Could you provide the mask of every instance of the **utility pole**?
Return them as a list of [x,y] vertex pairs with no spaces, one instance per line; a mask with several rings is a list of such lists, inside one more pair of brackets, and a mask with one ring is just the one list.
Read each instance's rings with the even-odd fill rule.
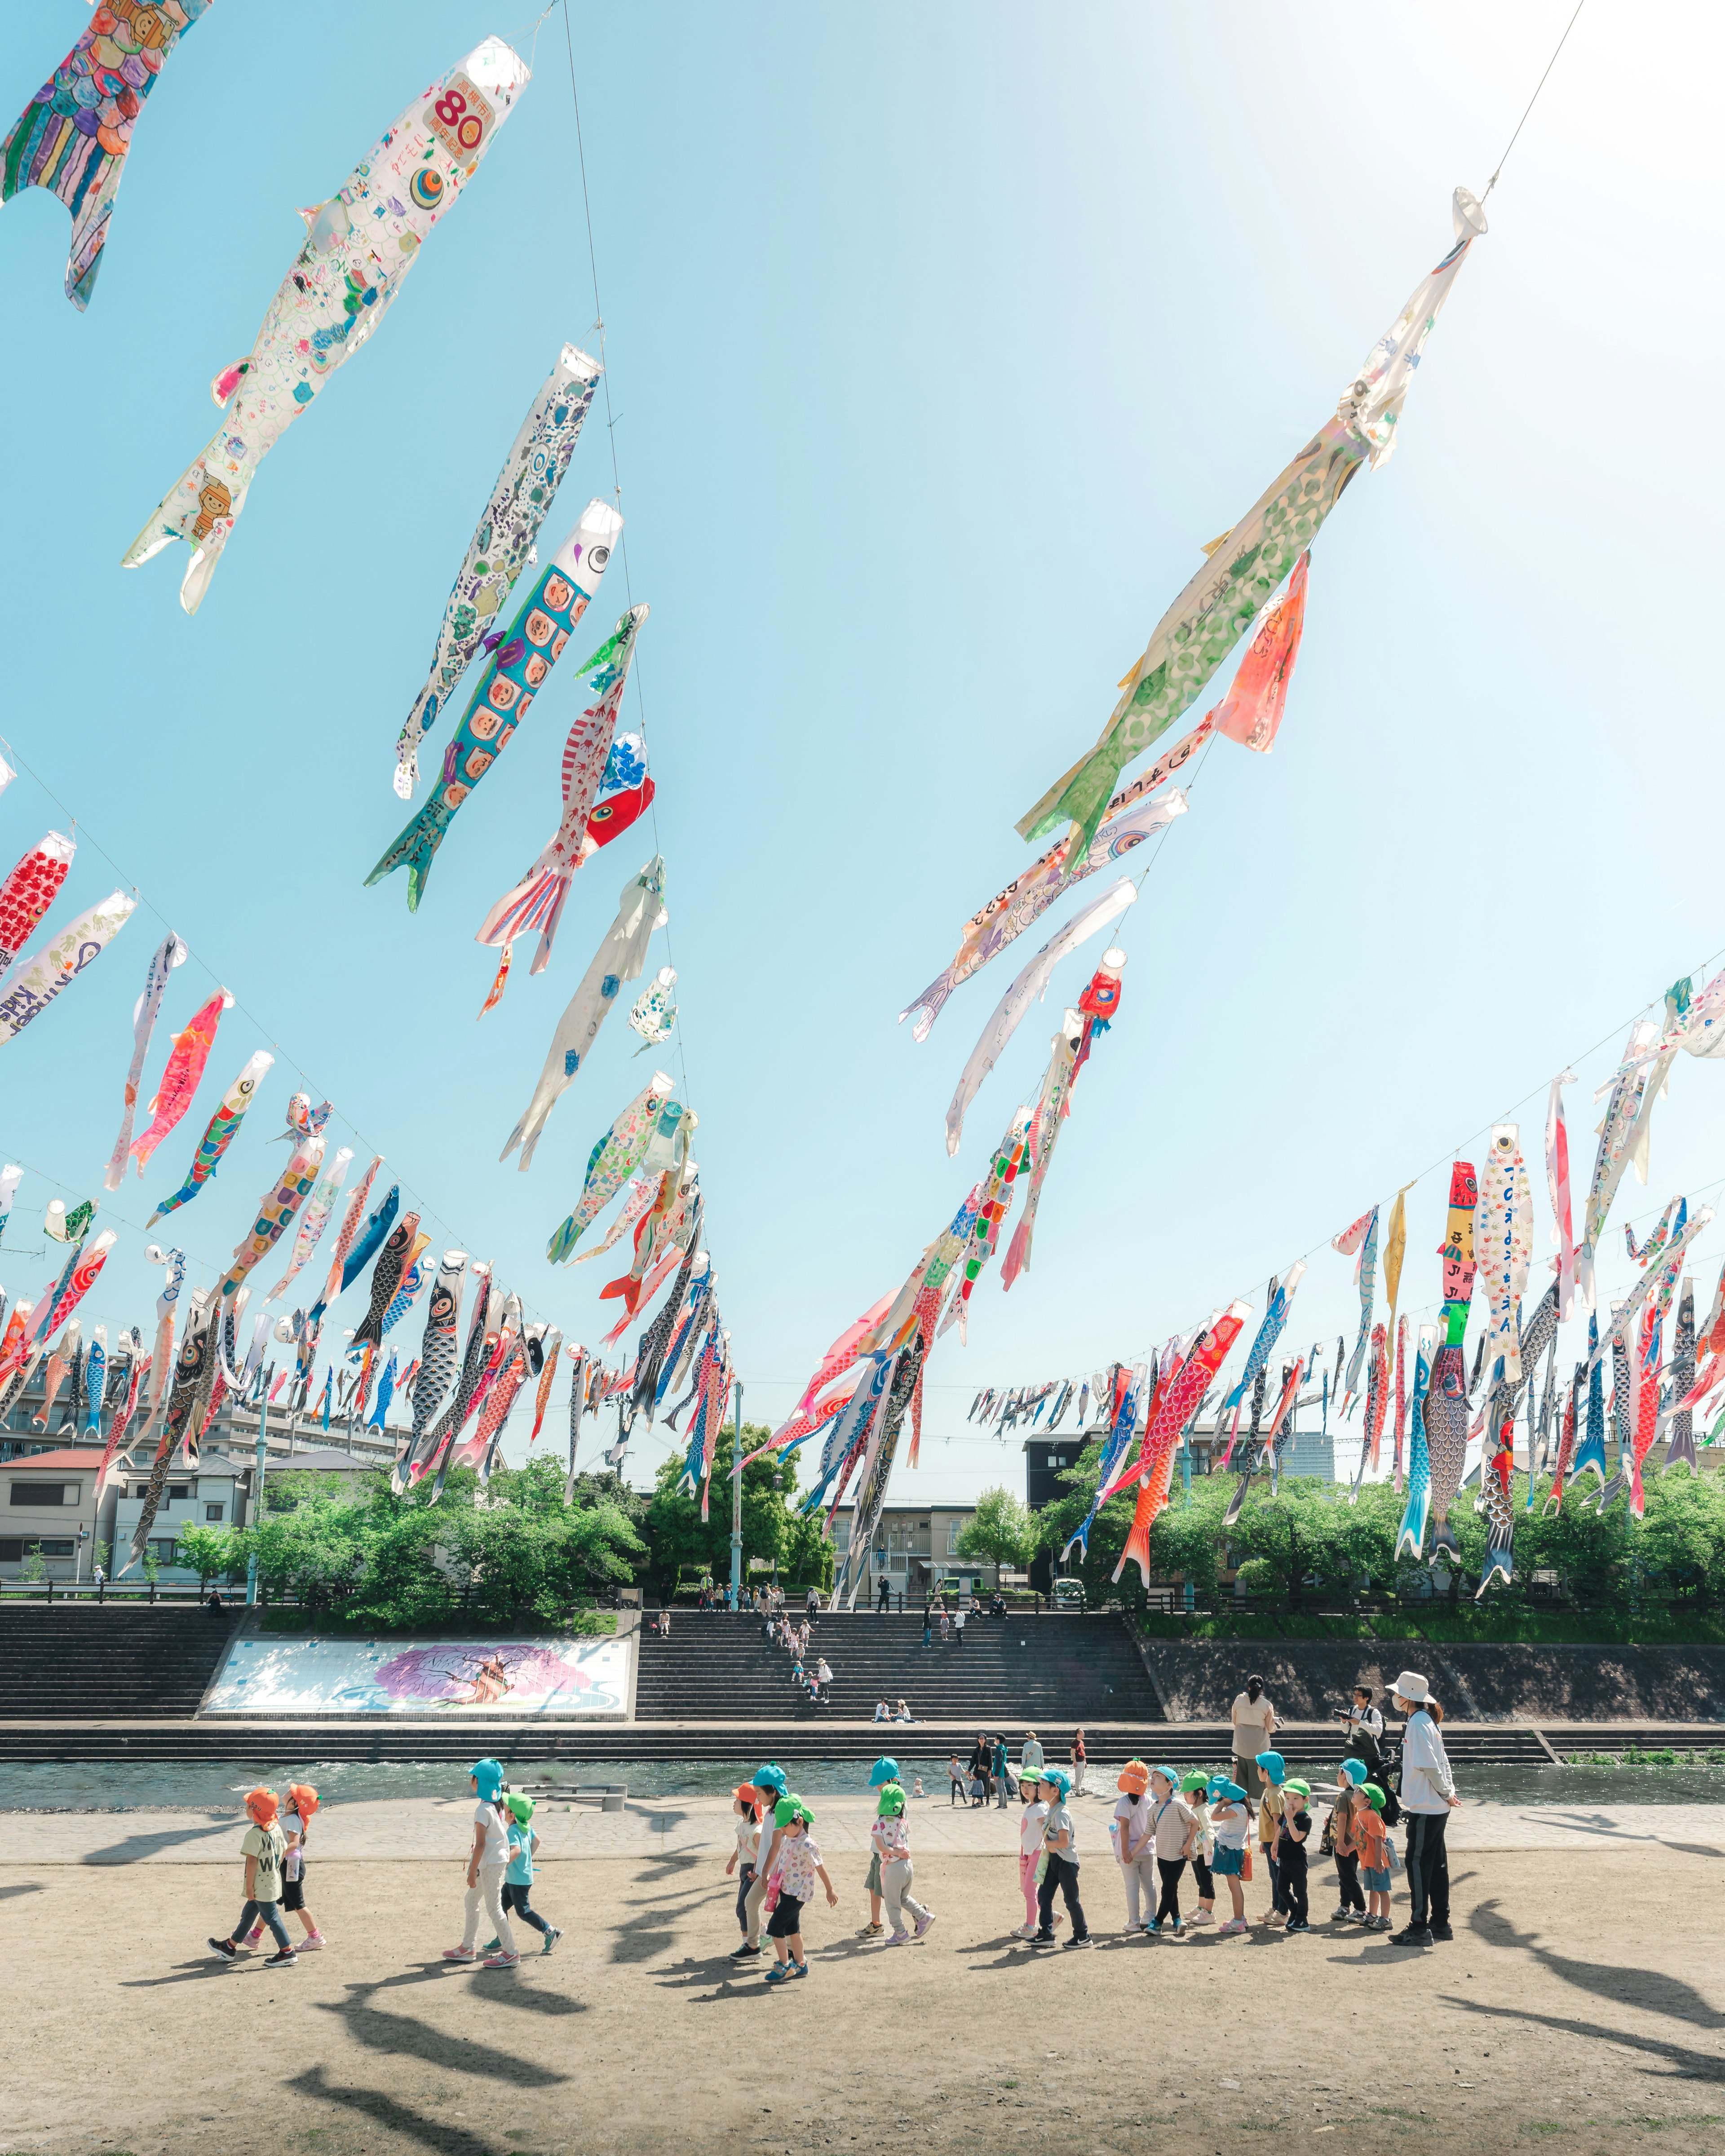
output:
[[[273,1362],[265,1372],[260,1396],[259,1420],[256,1441],[251,1525],[254,1531],[263,1512],[263,1487],[267,1454],[267,1419],[270,1384],[274,1375]],[[257,1599],[257,1561],[254,1533],[254,1548],[249,1556],[246,1596],[247,1606],[254,1606]]]
[[742,1606],[742,1548],[741,1513],[742,1445],[742,1383],[739,1378],[734,1383],[733,1502],[731,1545],[731,1578],[732,1611],[740,1613]]

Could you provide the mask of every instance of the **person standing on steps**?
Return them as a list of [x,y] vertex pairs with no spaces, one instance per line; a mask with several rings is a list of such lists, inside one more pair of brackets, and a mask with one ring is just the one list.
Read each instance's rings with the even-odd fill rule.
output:
[[877,1595],[877,1614],[888,1614],[891,1593],[890,1578],[884,1573],[879,1580]]
[[1409,1921],[1405,1929],[1392,1935],[1392,1943],[1414,1947],[1452,1939],[1445,1835],[1449,1811],[1460,1806],[1440,1732],[1442,1709],[1423,1675],[1405,1670],[1394,1680],[1394,1704],[1407,1718],[1403,1738],[1400,1804],[1409,1822],[1406,1864],[1411,1903]]
[[953,1627],[958,1648],[963,1648],[967,1613],[962,1598],[953,1621]]
[[1378,1778],[1383,1768],[1384,1714],[1373,1703],[1373,1687],[1362,1683],[1353,1687],[1351,1705],[1337,1717],[1348,1737],[1347,1755],[1359,1761],[1366,1771],[1359,1780]]
[[1245,1690],[1235,1697],[1231,1710],[1234,1779],[1246,1789],[1250,1799],[1256,1802],[1261,1794],[1262,1779],[1257,1763],[1260,1754],[1270,1749],[1271,1738],[1281,1723],[1266,1693],[1261,1676],[1249,1676]]

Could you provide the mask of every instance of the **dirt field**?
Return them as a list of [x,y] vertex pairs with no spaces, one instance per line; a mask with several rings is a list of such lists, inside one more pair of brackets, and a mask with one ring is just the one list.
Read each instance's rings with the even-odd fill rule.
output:
[[[1327,1926],[1307,1938],[1127,1938],[1117,1875],[1106,1858],[1084,1866],[1095,1949],[1036,1956],[1006,1939],[1019,1910],[1009,1858],[937,1855],[920,1864],[917,1889],[942,1919],[925,1944],[894,1950],[860,1944],[861,1859],[838,1858],[841,1904],[810,1923],[811,1978],[773,1989],[724,1958],[736,1938],[729,1889],[710,1860],[597,1858],[544,1866],[534,1900],[567,1930],[555,1953],[504,1975],[440,1962],[460,1930],[459,1861],[324,1863],[312,1902],[333,1945],[287,1970],[215,1964],[203,1943],[237,1914],[237,1866],[7,1864],[0,1874],[0,2150],[178,2152],[593,2152],[1043,2146],[1061,2151],[1269,2149],[1271,2134],[1359,2136],[1399,2151],[1521,2149],[1561,2135],[1564,2152],[1725,2150],[1725,1976],[1719,1851],[1642,1847],[1465,1854],[1455,1863],[1455,1943],[1419,1953]],[[1330,1907],[1328,1866],[1314,1871],[1314,1916]]]

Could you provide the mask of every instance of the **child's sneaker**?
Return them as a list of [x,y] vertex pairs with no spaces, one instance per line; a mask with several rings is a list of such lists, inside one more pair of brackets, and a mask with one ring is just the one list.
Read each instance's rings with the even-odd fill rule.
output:
[[508,1969],[516,1968],[518,1964],[520,1957],[517,1953],[500,1951],[485,1957],[481,1966],[489,1969]]
[[475,1949],[480,1955],[485,1956],[501,1950],[501,1943],[500,1938],[495,1937]]
[[789,1970],[788,1964],[775,1963],[766,1973],[765,1980],[768,1984],[778,1984],[788,1980]]
[[1234,1934],[1244,1934],[1250,1929],[1244,1917],[1229,1920],[1219,1928],[1219,1937]]
[[1284,1926],[1287,1935],[1303,1934],[1309,1934],[1312,1928],[1310,1923],[1291,1920]]
[[562,1928],[552,1926],[544,1934],[542,1955],[550,1954],[557,1941],[562,1935]]
[[894,1930],[886,1942],[888,1946],[898,1946],[907,1943],[910,1938],[910,1933],[902,1928]]
[[915,1925],[914,1938],[918,1940],[922,1939],[937,1920],[936,1915],[931,1912],[926,1913]]
[[1171,1922],[1168,1927],[1169,1931],[1175,1936],[1183,1936],[1186,1928],[1184,1922],[1179,1917],[1175,1917]]
[[314,1931],[305,1935],[301,1943],[298,1951],[315,1950],[321,1949],[327,1944],[326,1937],[319,1931]]
[[223,1939],[212,1937],[208,1941],[210,1948],[230,1964],[237,1958],[238,1950],[231,1939]]
[[1145,1936],[1157,1936],[1159,1932],[1159,1924],[1156,1919],[1153,1918],[1145,1921],[1141,1928]]
[[1011,1936],[1022,1940],[1033,1940],[1036,1935],[1036,1926],[1031,1922],[1026,1922],[1014,1931]]
[[1353,1912],[1345,1905],[1338,1905],[1332,1913],[1332,1922],[1345,1922],[1352,1920]]
[[857,1931],[856,1936],[864,1939],[877,1938],[884,1936],[885,1928],[881,1922],[872,1921]]
[[1045,1934],[1040,1931],[1034,1935],[1031,1943],[1033,1948],[1041,1949],[1055,1948],[1057,1943],[1051,1931]]
[[251,1929],[246,1933],[244,1943],[249,1948],[255,1948],[263,1938],[264,1928],[260,1921],[254,1924]]
[[455,1948],[443,1950],[442,1958],[457,1962],[470,1962],[479,1958],[475,1949],[467,1946],[459,1946]]
[[762,1950],[759,1945],[752,1943],[745,1938],[737,1946],[730,1951],[729,1958],[735,1958],[757,1957]]
[[1075,1937],[1063,1943],[1062,1950],[1070,1950],[1086,1948],[1091,1945],[1091,1941],[1087,1934],[1082,1937]]
[[788,1964],[789,1979],[805,1979],[809,1973],[806,1960]]
[[264,1967],[283,1967],[296,1965],[298,1957],[296,1953],[290,1948],[280,1948],[265,1960]]
[[1211,1911],[1201,1907],[1187,1921],[1190,1925],[1195,1927],[1208,1926],[1214,1923],[1215,1920],[1214,1914]]

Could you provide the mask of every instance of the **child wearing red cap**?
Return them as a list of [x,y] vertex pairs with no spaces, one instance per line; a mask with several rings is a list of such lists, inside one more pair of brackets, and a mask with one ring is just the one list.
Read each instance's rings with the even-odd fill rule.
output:
[[247,1794],[244,1807],[252,1823],[242,1840],[246,1901],[238,1923],[225,1938],[211,1938],[208,1944],[225,1960],[234,1962],[240,1953],[239,1941],[246,1936],[255,1919],[267,1924],[277,1943],[277,1952],[267,1960],[266,1966],[294,1966],[298,1962],[279,1907],[282,1888],[285,1840],[278,1820],[278,1800],[275,1793],[260,1786]]

